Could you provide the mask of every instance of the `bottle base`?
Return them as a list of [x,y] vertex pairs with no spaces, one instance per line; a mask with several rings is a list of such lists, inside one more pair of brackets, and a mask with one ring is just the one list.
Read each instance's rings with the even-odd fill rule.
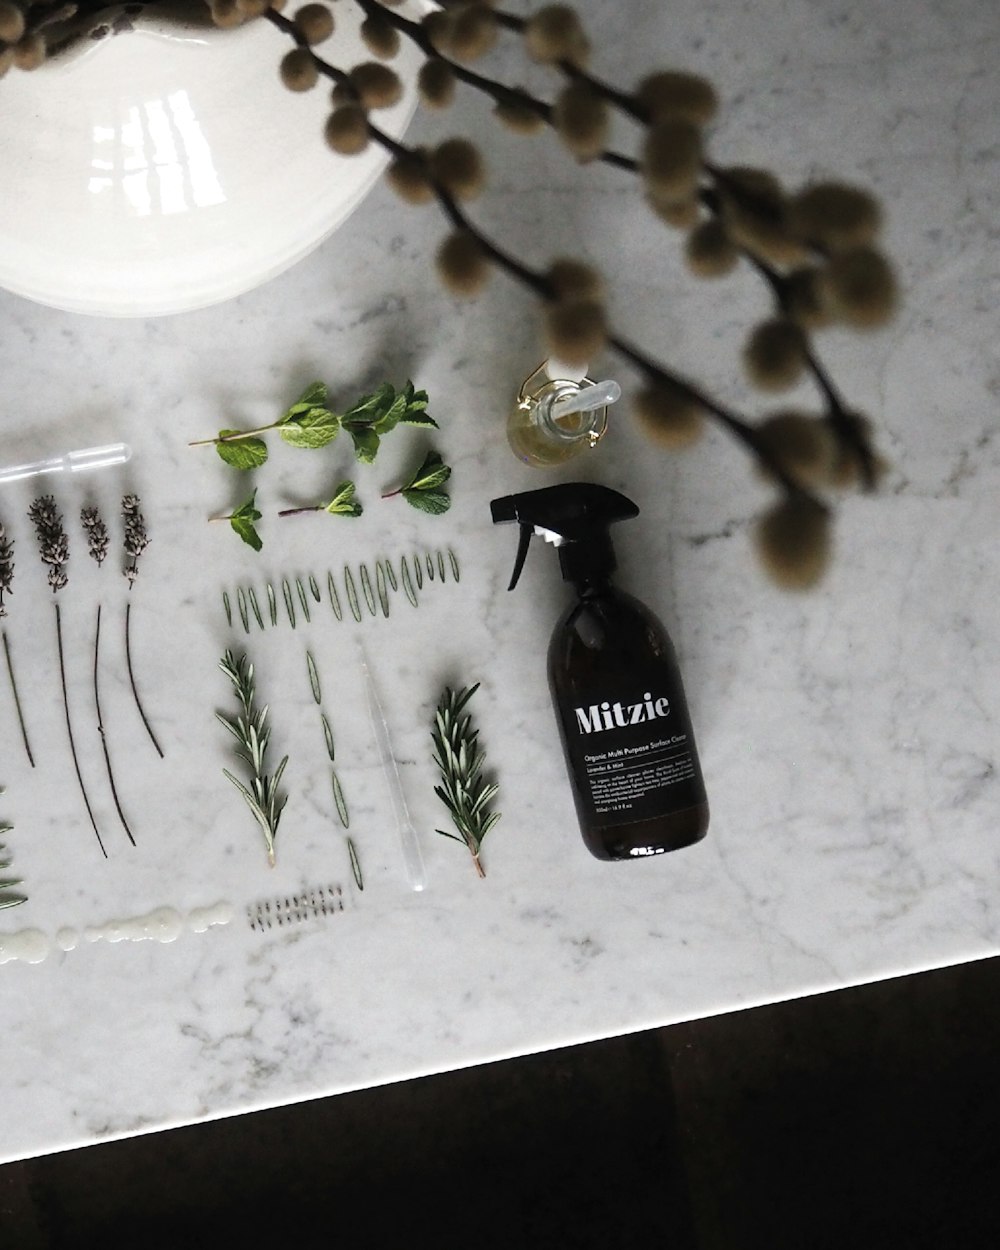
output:
[[703,839],[707,832],[709,821],[709,810],[707,802],[660,817],[625,825],[593,827],[581,830],[587,847],[596,858],[606,861],[615,861],[643,859],[685,848]]

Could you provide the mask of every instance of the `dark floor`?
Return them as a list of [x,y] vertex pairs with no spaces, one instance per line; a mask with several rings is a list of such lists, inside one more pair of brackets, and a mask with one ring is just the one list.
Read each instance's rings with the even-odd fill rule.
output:
[[460,1246],[467,1250],[531,1247],[738,1250],[749,1247],[857,1250],[1000,1247],[1000,959],[317,1102],[0,1167],[0,1249],[47,1247],[328,1247]]

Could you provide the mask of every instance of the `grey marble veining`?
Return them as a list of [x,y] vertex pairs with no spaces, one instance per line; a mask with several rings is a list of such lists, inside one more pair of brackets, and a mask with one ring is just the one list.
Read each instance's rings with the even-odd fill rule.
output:
[[[907,295],[896,323],[874,336],[823,335],[821,353],[851,402],[875,415],[892,469],[880,495],[842,501],[834,572],[818,593],[792,598],[768,588],[751,561],[746,526],[767,497],[738,450],[717,433],[677,460],[647,453],[623,413],[583,473],[629,491],[643,515],[618,534],[622,584],[663,615],[681,654],[714,815],[707,840],[679,854],[621,867],[592,861],[579,838],[544,681],[544,647],[564,597],[550,549],[533,550],[516,595],[505,594],[514,535],[490,525],[488,498],[551,481],[513,460],[502,433],[515,386],[540,358],[535,307],[502,277],[468,307],[440,292],[428,261],[444,229],[432,209],[404,209],[382,187],[313,257],[259,290],[218,308],[145,323],[79,318],[0,295],[3,462],[124,438],[136,453],[126,469],[52,484],[75,538],[68,589],[61,595],[73,711],[86,778],[110,855],[103,861],[84,816],[66,750],[52,614],[24,514],[32,491],[0,486],[0,513],[17,539],[17,578],[8,627],[39,767],[26,767],[5,681],[0,686],[0,816],[30,903],[0,916],[0,937],[34,927],[53,944],[47,960],[0,967],[4,1103],[0,1157],[7,1159],[528,1052],[988,955],[1000,949],[997,844],[998,447],[996,62],[1000,19],[986,0],[893,4],[804,0],[629,5],[584,2],[601,69],[624,83],[663,62],[709,72],[725,99],[712,150],[725,163],[767,163],[789,181],[829,172],[872,185],[887,203],[887,239]],[[613,316],[625,334],[751,411],[735,354],[766,297],[748,274],[701,286],[682,278],[675,239],[651,220],[622,174],[575,168],[547,139],[494,141],[492,187],[476,218],[535,264],[565,250],[586,252],[614,274]],[[265,548],[259,557],[206,517],[239,502],[245,486],[193,438],[272,417],[307,381],[323,376],[339,396],[407,375],[429,390],[454,469],[452,513],[440,520],[379,498],[423,447],[416,433],[394,434],[373,467],[354,467],[345,439],[322,457],[279,446],[258,478]],[[451,545],[461,561],[461,584],[428,585],[415,612],[398,592],[389,619],[336,622],[326,603],[299,629],[227,629],[221,589],[314,572],[324,592],[327,569]],[[441,685],[481,680],[474,707],[501,789],[503,819],[486,845],[487,881],[478,882],[462,849],[432,833],[444,815],[433,795],[427,722]],[[259,834],[221,773],[230,751],[212,712],[232,704],[216,660],[226,645],[249,646],[273,720],[275,749],[291,755],[276,869],[268,871]],[[146,741],[124,682],[121,624],[127,590],[114,559],[100,571],[85,559],[75,514],[91,496],[112,517],[124,488],[141,494],[152,540],[132,596],[136,668],[165,760]],[[427,866],[427,891],[408,889],[369,723],[355,646],[360,635],[370,651]],[[235,909],[232,923],[165,943],[86,943],[62,952],[55,934],[171,906],[183,912],[224,899]],[[355,889],[332,805],[323,739],[305,668],[306,648],[316,657],[366,881]],[[96,602],[103,603],[105,724],[137,849],[128,846],[111,808],[91,715],[91,643]],[[342,887],[344,911],[259,934],[246,921],[247,905],[332,882]],[[367,510],[358,522],[272,514],[323,492],[340,476],[354,475]],[[470,130],[494,136],[485,108],[469,108]],[[411,134],[431,138],[450,124],[422,117]]]

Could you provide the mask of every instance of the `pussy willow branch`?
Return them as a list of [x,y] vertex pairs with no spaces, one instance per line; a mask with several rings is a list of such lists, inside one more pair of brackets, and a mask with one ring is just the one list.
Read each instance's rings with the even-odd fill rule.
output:
[[[522,88],[514,88],[473,70],[437,51],[423,26],[375,0],[355,0],[365,14],[381,16],[418,47],[426,57],[444,60],[458,79],[499,103],[514,103],[533,111],[549,128],[554,128],[553,107]],[[861,437],[807,334],[803,360],[825,402],[827,419],[837,435],[858,454],[862,482],[868,490],[874,486],[874,456],[866,439]],[[557,66],[567,78],[582,82],[639,125],[649,125],[649,112],[632,96],[599,79],[570,62],[562,61]],[[756,454],[760,454],[759,443],[745,437],[746,423],[732,424],[732,416],[686,382],[659,371],[720,420]],[[779,272],[744,247],[739,251],[769,286],[779,311],[786,310],[788,283]],[[718,215],[721,201],[714,187],[727,184],[724,171],[705,160],[703,170],[715,185],[701,194],[702,203],[714,215]],[[614,150],[605,150],[594,159],[640,177],[642,168],[637,160]],[[525,18],[492,10],[498,24],[522,36],[528,23]],[[304,46],[291,22],[281,26]],[[621,353],[637,363],[627,346],[613,343]],[[744,195],[744,191],[734,183],[727,189],[734,195]],[[313,53],[318,68],[324,63]],[[779,474],[787,490],[786,475]],[[766,466],[775,473],[773,462]],[[482,246],[486,241],[477,235]],[[453,7],[445,2],[442,7]]]
[[[780,483],[788,495],[809,500],[825,512],[829,509],[793,478],[759,436],[751,423],[727,408],[689,381],[669,371],[609,328],[607,341],[610,347],[644,373],[649,380],[673,387],[701,407],[734,435]],[[468,232],[497,267],[518,281],[543,300],[552,300],[554,292],[547,278],[501,248],[477,228],[443,185],[428,176],[428,183],[439,207],[454,228]],[[419,151],[391,137],[368,118],[369,137],[395,158],[421,159]],[[349,84],[349,75],[310,50],[318,71],[335,82]],[[270,9],[265,16],[273,24],[293,38],[302,47],[308,46],[292,23],[280,13]]]

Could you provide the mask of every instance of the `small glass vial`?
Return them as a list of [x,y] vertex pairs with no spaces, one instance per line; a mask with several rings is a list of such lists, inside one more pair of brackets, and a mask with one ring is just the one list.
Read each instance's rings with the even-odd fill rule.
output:
[[555,362],[545,361],[535,369],[521,385],[515,406],[509,416],[507,426],[508,441],[515,455],[524,463],[538,467],[558,466],[586,449],[594,448],[607,430],[607,404],[589,410],[558,414],[553,411],[556,400],[595,385],[589,378],[552,377],[549,370]]

